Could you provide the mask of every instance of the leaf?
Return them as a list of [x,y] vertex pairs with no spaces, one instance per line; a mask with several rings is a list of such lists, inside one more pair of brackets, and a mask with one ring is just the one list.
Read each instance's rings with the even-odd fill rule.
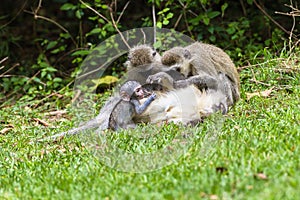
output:
[[75,56],[84,56],[89,55],[91,51],[89,50],[78,50],[70,55]]
[[56,46],[58,42],[56,41],[53,41],[49,42],[49,43],[46,48],[48,50]]
[[211,20],[207,17],[203,17],[203,22],[205,25],[209,25],[210,21]]
[[267,180],[268,178],[265,174],[261,173],[258,173],[254,175],[255,177],[255,178],[263,180]]
[[211,42],[215,42],[216,41],[216,37],[213,35],[212,34],[209,38],[209,39]]
[[60,9],[65,11],[69,10],[73,10],[76,9],[76,6],[70,3],[64,3],[66,4],[62,5]]
[[159,39],[159,41],[156,41],[153,45],[154,48],[157,49],[158,49],[162,47],[162,43]]
[[15,127],[11,124],[9,124],[4,126],[7,126],[1,130],[0,133],[1,134],[6,134],[7,133]]
[[168,19],[164,19],[163,21],[163,25],[168,25],[169,24],[169,20]]
[[159,28],[162,28],[162,23],[161,22],[157,22],[157,25],[155,25]]
[[216,17],[221,14],[219,11],[210,11],[212,12],[208,12],[207,16],[209,16],[207,17],[211,19]]
[[269,97],[272,92],[274,87],[271,88],[267,90],[265,90],[261,92],[247,93],[246,92],[247,100],[249,100],[253,97],[255,96],[264,97]]
[[226,8],[227,10],[228,4],[228,3],[224,3],[221,7],[222,15],[221,15],[223,18]]
[[271,88],[267,90],[263,91],[260,93],[262,97],[269,97],[272,92],[274,87]]
[[78,9],[75,13],[76,17],[79,19],[81,19],[83,15],[83,12],[79,10]]
[[166,17],[168,19],[172,18],[174,14],[172,13],[168,13]]
[[62,115],[67,113],[67,111],[65,110],[55,110],[57,111],[52,111],[44,114],[47,115],[51,115],[49,116],[54,115]]
[[53,82],[62,82],[62,79],[57,77],[53,79]]
[[117,82],[119,79],[117,77],[106,75],[108,76],[105,76],[99,79],[96,79],[92,80],[93,84],[94,82],[96,87],[102,84],[105,84],[110,85]]
[[0,132],[0,134],[5,134],[9,132],[12,128],[3,128]]
[[99,28],[95,28],[93,29],[88,33],[85,35],[88,36],[95,34],[98,34],[103,30]]
[[253,0],[247,0],[247,2],[250,6],[251,5],[253,4]]
[[236,31],[234,27],[230,27],[226,29],[226,32],[231,35],[234,33],[236,32],[234,31]]
[[40,124],[44,125],[45,126],[50,126],[50,124],[43,120],[37,118],[33,118],[34,120]]
[[213,195],[210,195],[209,199],[210,197],[210,200],[218,200],[219,199],[217,195],[211,194]]

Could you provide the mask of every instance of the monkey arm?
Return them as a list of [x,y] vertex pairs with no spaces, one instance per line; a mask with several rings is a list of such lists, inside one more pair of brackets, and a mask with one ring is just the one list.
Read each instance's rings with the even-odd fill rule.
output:
[[134,106],[136,114],[140,115],[141,114],[142,114],[156,97],[156,94],[152,94],[151,96],[147,98],[145,102],[141,105],[139,101],[137,100],[131,100],[131,102]]
[[173,89],[185,88],[192,84],[196,86],[200,89],[210,88],[211,89],[217,89],[218,87],[218,83],[217,79],[209,75],[205,74],[198,75],[192,76],[186,79],[180,80],[175,80],[168,74],[164,72],[159,72],[159,73],[152,75],[149,76],[146,82],[149,83],[158,83],[170,89],[175,88]]
[[206,75],[195,75],[183,80],[179,80],[175,82],[174,83],[174,88],[184,88],[192,84],[193,84],[199,88],[200,89],[210,88],[211,89],[216,89],[218,88],[218,84],[217,79],[213,78],[212,76]]

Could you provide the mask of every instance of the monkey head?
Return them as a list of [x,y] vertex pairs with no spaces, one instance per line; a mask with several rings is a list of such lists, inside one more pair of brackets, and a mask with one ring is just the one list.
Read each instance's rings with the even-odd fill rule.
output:
[[159,54],[152,48],[148,45],[138,45],[130,50],[128,56],[128,60],[126,63],[126,64],[128,68],[132,67],[136,67],[153,63],[154,62],[160,62],[161,58]]
[[144,97],[144,92],[142,87],[140,83],[136,81],[127,81],[121,86],[119,91],[120,93],[121,99],[125,101],[130,101],[132,97],[139,99],[145,98]]
[[162,64],[169,66],[176,65],[174,64],[179,64],[184,62],[184,60],[188,60],[192,58],[190,51],[182,47],[175,47],[163,53],[161,60]]

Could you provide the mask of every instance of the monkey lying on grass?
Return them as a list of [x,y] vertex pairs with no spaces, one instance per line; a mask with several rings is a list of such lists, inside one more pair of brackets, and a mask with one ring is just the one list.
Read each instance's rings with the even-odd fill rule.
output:
[[163,53],[161,60],[162,64],[169,66],[172,69],[178,70],[186,78],[182,80],[176,80],[168,74],[163,72],[148,76],[147,82],[152,83],[157,83],[166,82],[171,85],[176,89],[180,88],[184,88],[192,84],[196,86],[201,90],[208,89],[214,93],[220,95],[221,92],[224,96],[224,100],[221,102],[222,113],[225,114],[228,112],[228,107],[233,105],[240,98],[239,86],[240,88],[239,76],[234,64],[228,55],[221,49],[215,46],[199,42],[196,42],[186,47],[175,47]]
[[[119,94],[121,96],[114,96],[110,98],[101,110],[99,115],[95,118],[87,122],[81,126],[77,128],[72,129],[66,132],[61,133],[51,136],[45,139],[53,139],[64,136],[69,135],[74,135],[86,130],[93,128],[98,128],[101,132],[101,130],[110,129],[115,130],[131,128],[135,128],[136,124],[133,122],[133,118],[143,113],[148,107],[156,98],[156,93],[149,94],[149,91],[145,91],[140,83],[136,81],[127,81],[120,87]],[[146,98],[143,104],[140,104],[139,100],[143,99],[147,95],[151,95],[147,98]]]

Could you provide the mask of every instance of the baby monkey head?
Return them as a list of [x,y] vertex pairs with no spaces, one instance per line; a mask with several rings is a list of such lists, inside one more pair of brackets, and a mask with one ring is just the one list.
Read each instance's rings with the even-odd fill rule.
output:
[[142,86],[139,82],[135,81],[127,81],[121,86],[119,91],[121,96],[122,100],[126,101],[130,101],[133,98],[137,99],[141,99],[144,98],[144,92]]

